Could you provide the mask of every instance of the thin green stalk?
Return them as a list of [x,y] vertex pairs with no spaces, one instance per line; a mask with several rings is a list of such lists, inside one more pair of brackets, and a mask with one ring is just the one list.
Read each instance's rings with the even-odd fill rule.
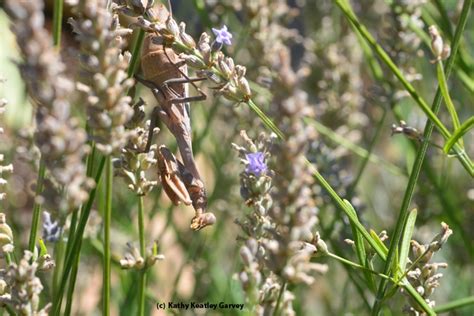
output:
[[[459,129],[461,124],[458,117],[457,112],[450,96],[446,78],[444,72],[443,65],[440,59],[437,63],[437,75],[440,89],[444,99],[447,108],[452,120],[454,129],[455,130]],[[461,138],[460,143],[462,149],[463,147],[463,143]]]
[[[70,315],[72,308],[72,303],[78,268],[80,257],[79,253],[72,269],[71,276],[69,281],[67,294],[66,301],[66,306],[65,310],[64,315]],[[66,254],[64,258],[64,264],[66,264],[66,259],[70,256],[77,227],[80,210],[73,212],[71,220],[70,228],[66,250]],[[93,167],[96,154],[96,150],[95,146],[93,142],[89,143],[92,148],[91,152],[87,155],[86,162],[86,174],[88,178],[92,176]],[[87,125],[86,130],[89,134],[89,126]]]
[[462,124],[459,128],[455,130],[452,137],[448,140],[443,148],[443,151],[448,154],[454,144],[460,139],[461,139],[463,135],[469,131],[474,125],[474,116],[472,116]]
[[465,307],[465,306],[474,305],[474,296],[470,296],[464,298],[453,301],[450,302],[446,304],[440,305],[434,308],[435,312],[440,313],[444,313]]
[[[353,269],[351,269],[346,265],[342,265],[346,272],[351,282],[355,287],[365,306],[368,311],[372,308],[367,299],[365,294],[367,287],[366,282],[368,281],[363,281],[361,276],[355,273]],[[322,232],[321,232],[323,236],[330,236],[334,230],[334,226],[340,215],[338,214],[332,220],[329,225],[321,225]],[[336,255],[342,254],[343,252],[338,242],[331,238],[329,238],[330,247]],[[340,212],[340,208],[336,208],[336,212]],[[322,212],[321,214],[321,218],[324,217]],[[373,292],[375,291],[371,287],[371,291]],[[323,210],[321,208],[321,213]],[[371,284],[368,285],[371,286]]]
[[140,54],[141,47],[144,40],[145,34],[145,32],[141,29],[139,29],[138,34],[135,41],[133,46],[132,57],[129,64],[128,73],[127,71],[128,77],[132,77],[136,72],[138,69],[138,65]]
[[[39,223],[40,217],[41,205],[37,201],[39,200],[35,198],[35,202],[33,208],[33,213],[32,224],[31,228],[30,233],[28,248],[33,253],[36,244],[37,234]],[[45,170],[45,164],[43,159],[41,157],[40,162],[35,193],[35,197],[38,197],[41,193],[43,189]]]
[[5,259],[8,267],[9,266],[10,266],[12,262],[11,254],[8,252],[5,253]]
[[[138,226],[139,234],[140,250],[140,254],[144,259],[146,258],[145,239],[144,211],[143,202],[143,196],[138,196]],[[145,266],[139,273],[139,286],[140,286],[138,294],[138,316],[145,316],[145,302],[146,280],[147,269]]]
[[[75,262],[76,262],[78,256],[79,256],[82,244],[82,239],[87,222],[95,197],[97,191],[97,187],[94,187],[91,191],[87,203],[81,208],[81,216],[79,222],[77,226],[76,233],[73,240],[71,240],[72,244],[71,251],[66,257],[66,264],[65,264],[58,293],[63,293],[66,287],[67,281]],[[52,314],[59,316],[61,308],[62,301],[63,295],[58,295],[53,302]],[[100,161],[97,172],[94,178],[95,182],[99,184],[105,164],[106,160],[104,156]]]
[[[76,227],[77,226],[78,216],[79,211],[74,211],[72,214],[71,219],[68,237],[68,241],[66,245],[66,252],[65,250],[66,255],[69,254],[71,249],[72,243],[69,242],[69,240],[72,240],[74,236]],[[64,260],[66,259],[65,257]]]
[[[384,63],[392,72],[424,113],[426,114],[429,119],[437,128],[445,139],[449,139],[451,134],[422,97],[418,94],[416,90],[405,78],[400,70],[384,50],[377,42],[368,31],[358,20],[347,3],[347,0],[333,0],[341,10],[344,15],[357,30],[360,34],[371,47]],[[474,166],[464,150],[457,144],[454,148],[458,159],[471,176],[474,176]],[[459,45],[459,37],[456,42],[456,35],[453,44],[452,55],[454,57]],[[452,56],[449,60],[453,60]],[[455,34],[460,36],[462,34]]]
[[105,208],[103,213],[104,225],[104,236],[103,247],[104,251],[103,260],[103,294],[102,298],[103,302],[103,306],[102,315],[106,316],[110,315],[110,288],[111,266],[110,231],[111,224],[112,206],[113,173],[113,168],[111,155],[107,155],[105,165],[106,163],[105,195]]
[[53,41],[55,46],[60,47],[61,35],[62,28],[63,8],[63,0],[54,0],[53,19]]
[[344,258],[337,255],[333,253],[327,252],[327,256],[339,261],[344,264],[361,270],[366,271],[382,278],[394,282],[392,283],[397,283],[393,279],[386,275],[382,274],[378,272],[365,267],[361,265]]
[[[433,121],[427,121],[424,132],[422,144],[417,154],[407,186],[401,207],[395,230],[393,234],[391,234],[392,238],[388,254],[385,263],[383,273],[389,275],[392,265],[393,260],[395,259],[399,243],[402,237],[402,233],[409,214],[408,208],[410,204],[426,153],[434,126]],[[466,24],[469,11],[472,4],[472,0],[466,0],[464,3],[458,26],[457,25],[454,41],[452,47],[452,56],[447,60],[445,71],[446,77],[449,77],[453,66],[456,53],[460,43],[460,39]],[[387,281],[383,279],[380,282],[372,314],[377,316],[381,308],[381,304],[387,288]],[[437,113],[440,107],[442,96],[438,88],[432,107],[433,112]],[[394,273],[397,271],[391,271]]]
[[74,264],[73,268],[71,272],[71,276],[69,281],[67,294],[66,299],[66,305],[64,315],[67,316],[71,315],[73,298],[75,285],[76,283],[79,264],[80,258],[80,253],[76,258],[76,262],[74,262]]
[[54,269],[52,288],[53,297],[55,297],[61,293],[58,290],[60,280],[60,276],[62,272],[64,267],[64,263],[63,258],[64,258],[66,254],[64,244],[64,233],[65,232],[61,231],[59,240],[55,243],[55,249],[54,253],[56,260],[56,265]]
[[274,315],[278,315],[279,309],[283,295],[283,294],[286,289],[287,284],[285,280],[281,286],[279,294],[277,299],[276,306],[274,311]]

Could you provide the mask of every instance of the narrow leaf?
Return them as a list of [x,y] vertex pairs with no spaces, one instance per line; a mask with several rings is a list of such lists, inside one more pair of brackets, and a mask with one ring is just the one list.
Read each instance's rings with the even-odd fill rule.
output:
[[404,270],[408,261],[408,257],[410,248],[410,244],[414,229],[417,216],[417,210],[416,208],[409,212],[408,217],[402,236],[400,251],[399,266],[402,271]]
[[451,149],[452,147],[457,141],[459,139],[470,130],[471,130],[474,125],[474,116],[471,116],[468,120],[463,123],[459,128],[455,130],[451,138],[448,139],[443,149],[445,153],[448,153]]
[[[443,66],[441,61],[437,61],[437,75],[441,92],[445,102],[447,108],[452,120],[453,124],[455,130],[459,129],[460,125],[460,122],[455,108],[449,93],[445,75],[444,72]],[[460,143],[462,149],[463,145],[461,140]]]

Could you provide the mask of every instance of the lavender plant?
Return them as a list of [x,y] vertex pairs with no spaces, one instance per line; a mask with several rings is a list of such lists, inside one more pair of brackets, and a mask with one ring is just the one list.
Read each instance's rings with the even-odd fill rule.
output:
[[34,139],[41,153],[41,162],[51,174],[46,183],[44,192],[52,195],[39,197],[37,203],[48,202],[47,209],[57,215],[62,214],[60,220],[64,221],[64,212],[72,211],[85,201],[88,197],[87,190],[91,184],[85,176],[85,168],[82,160],[87,150],[85,132],[76,118],[71,117],[71,101],[69,97],[73,90],[73,83],[65,76],[65,66],[59,54],[55,49],[51,38],[44,27],[43,2],[18,1],[8,1],[6,5],[7,12],[12,20],[12,29],[22,53],[23,61],[18,65],[27,87],[29,94],[36,106],[36,127]]
[[[316,243],[320,243],[318,234],[314,232],[314,226],[317,222],[315,214],[305,208],[305,205],[299,205],[292,201],[288,191],[283,199],[282,192],[275,187],[271,195],[273,178],[286,186],[286,181],[276,178],[274,172],[268,170],[266,160],[270,158],[268,152],[272,143],[261,134],[256,144],[242,130],[241,135],[245,142],[245,147],[233,145],[238,152],[246,168],[241,174],[241,194],[247,205],[252,206],[253,210],[245,220],[238,222],[245,234],[244,239],[245,243],[240,250],[240,255],[244,265],[244,270],[239,274],[239,278],[247,295],[249,302],[257,315],[277,314],[290,315],[294,314],[292,303],[295,297],[286,287],[300,283],[310,285],[316,280],[312,275],[316,272],[323,273],[328,269],[326,265],[310,262],[311,257],[315,255],[317,251]],[[275,158],[277,167],[283,162]]]

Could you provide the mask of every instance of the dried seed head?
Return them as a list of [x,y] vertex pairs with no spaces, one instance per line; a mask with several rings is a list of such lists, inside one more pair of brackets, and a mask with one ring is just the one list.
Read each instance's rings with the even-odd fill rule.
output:
[[[28,92],[34,101],[36,108],[36,128],[34,140],[40,151],[51,179],[47,184],[56,183],[61,187],[61,191],[46,187],[44,192],[55,192],[54,203],[54,209],[63,212],[73,210],[83,203],[87,197],[88,185],[89,181],[85,176],[85,167],[83,163],[83,158],[88,149],[86,144],[87,136],[85,132],[79,125],[78,121],[70,117],[71,107],[69,101],[74,85],[66,76],[66,67],[62,61],[57,49],[53,45],[50,34],[44,27],[43,1],[10,0],[6,2],[5,7],[12,21],[12,28],[24,59],[18,66],[27,85]],[[95,41],[88,41],[88,46],[93,48]]]

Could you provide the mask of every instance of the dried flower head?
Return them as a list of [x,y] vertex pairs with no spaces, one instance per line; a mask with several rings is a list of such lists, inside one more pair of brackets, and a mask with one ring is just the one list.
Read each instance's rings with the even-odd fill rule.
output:
[[[145,121],[145,114],[144,109],[145,103],[140,99],[138,103],[133,107],[134,114],[131,119],[126,125],[127,130],[130,134],[129,140],[125,147],[121,149],[121,154],[119,158],[114,160],[115,172],[124,178],[128,185],[129,189],[138,195],[146,195],[157,185],[158,181],[148,179],[146,172],[157,164],[156,149],[156,145],[152,145],[149,151],[145,153],[145,148],[148,141],[148,133],[150,121]],[[154,134],[158,133],[159,129],[155,127]]]
[[39,308],[40,299],[40,295],[43,289],[43,286],[40,280],[36,275],[38,268],[38,263],[34,260],[32,260],[33,254],[26,250],[23,257],[20,261],[19,264],[13,263],[5,270],[1,270],[0,273],[1,279],[5,280],[6,286],[8,289],[9,294],[0,296],[0,303],[8,304],[20,315],[26,315],[47,316],[52,304],[48,304],[41,309]]
[[[44,27],[43,1],[8,0],[5,7],[12,21],[12,30],[15,35],[22,54],[23,60],[19,65],[21,73],[27,85],[27,89],[36,107],[36,129],[34,139],[41,153],[41,157],[51,176],[51,181],[45,184],[47,192],[54,192],[56,204],[49,207],[50,211],[65,211],[74,209],[84,202],[88,196],[87,192],[91,185],[90,180],[85,177],[85,168],[83,162],[83,157],[88,149],[86,145],[86,133],[79,125],[79,121],[71,117],[71,107],[69,101],[70,96],[73,90],[73,84],[65,75],[66,67],[62,61],[58,51],[53,45],[50,35]],[[49,183],[54,186],[55,182],[62,190],[48,190]],[[43,201],[50,201],[48,197]]]
[[[443,275],[437,272],[439,268],[446,268],[448,267],[447,263],[432,263],[431,261],[435,253],[441,249],[441,247],[447,240],[452,233],[452,231],[447,224],[441,223],[442,228],[439,234],[435,236],[429,244],[425,245],[420,244],[413,239],[411,243],[413,256],[411,261],[407,264],[411,269],[407,274],[407,278],[410,283],[425,300],[429,307],[434,307],[435,301],[429,298],[440,284],[439,281]],[[424,312],[420,306],[408,295],[408,303],[403,309],[410,315],[424,315]]]
[[13,234],[12,230],[6,221],[6,216],[4,213],[0,213],[0,257],[4,257],[4,253],[9,253],[13,251]]
[[134,83],[134,79],[128,78],[127,71],[131,56],[129,52],[121,53],[124,45],[123,36],[132,33],[130,29],[120,27],[118,16],[111,13],[108,9],[106,0],[88,0],[75,3],[79,16],[77,20],[71,19],[69,20],[81,45],[81,57],[83,69],[88,75],[85,80],[77,85],[77,89],[82,92],[87,108],[92,137],[96,142],[96,147],[106,155],[119,152],[126,144],[131,133],[125,130],[125,125],[133,115],[133,110],[130,104],[131,100],[127,93]]
[[147,249],[147,254],[145,259],[140,254],[139,250],[134,246],[130,243],[127,243],[128,250],[122,259],[120,259],[120,264],[123,269],[138,269],[136,270],[146,269],[150,267],[156,263],[156,261],[160,261],[165,259],[164,255],[157,253],[157,246],[155,242],[151,248]]

